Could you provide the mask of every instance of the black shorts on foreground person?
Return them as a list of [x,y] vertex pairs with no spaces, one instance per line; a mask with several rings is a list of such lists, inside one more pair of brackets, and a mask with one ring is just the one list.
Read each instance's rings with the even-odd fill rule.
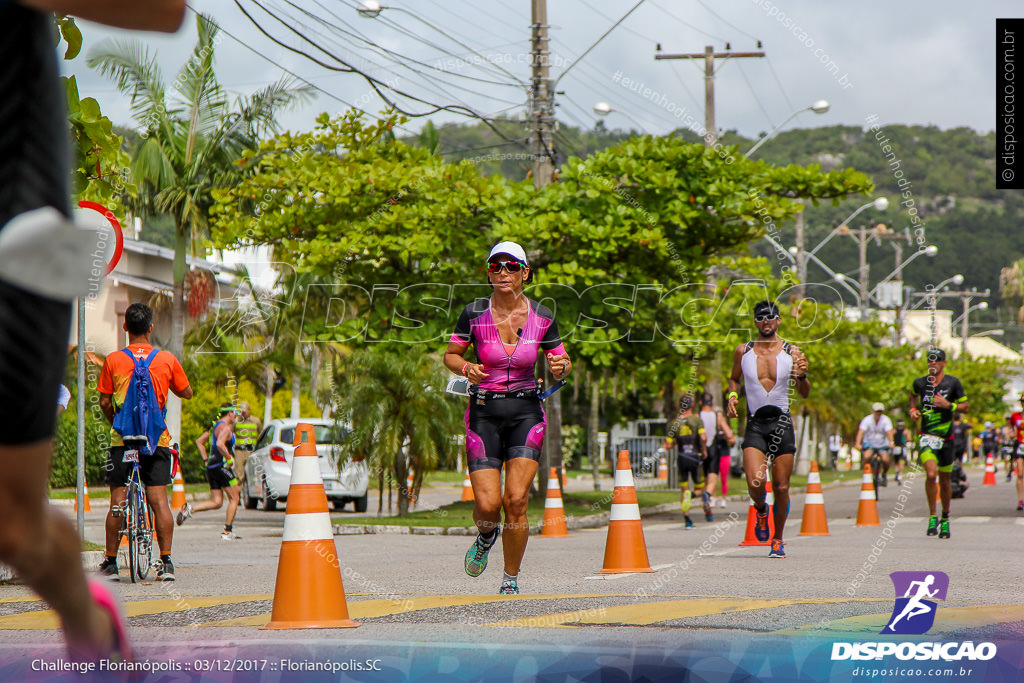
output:
[[[67,224],[71,206],[67,108],[57,64],[53,13],[66,14],[115,26],[175,31],[185,10],[183,1],[106,0],[92,3],[81,0],[22,0],[20,4],[7,2],[0,4],[0,22],[5,34],[0,46],[0,85],[5,93],[0,111],[0,252],[0,318],[0,500],[0,561],[12,567],[25,584],[53,607],[59,618],[71,659],[85,661],[132,658],[124,620],[115,597],[105,586],[84,577],[79,537],[69,519],[45,501],[56,424],[54,403],[67,360],[71,312],[70,300],[85,291],[52,286],[75,278],[45,277],[44,272],[54,271],[53,263],[93,267],[90,252],[71,249],[80,242]],[[53,220],[35,224],[27,219],[44,213]],[[14,235],[29,238],[23,243],[11,245]],[[33,272],[32,264],[41,263],[50,267]]]

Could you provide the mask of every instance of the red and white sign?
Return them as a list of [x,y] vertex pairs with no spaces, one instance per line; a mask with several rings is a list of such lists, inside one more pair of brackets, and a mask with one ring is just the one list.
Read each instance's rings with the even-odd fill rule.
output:
[[104,275],[109,274],[114,268],[122,256],[123,248],[123,234],[121,225],[112,212],[104,206],[95,202],[82,200],[78,204],[79,208],[74,211],[75,224],[81,227],[94,229],[101,233],[99,244],[106,257],[107,267]]

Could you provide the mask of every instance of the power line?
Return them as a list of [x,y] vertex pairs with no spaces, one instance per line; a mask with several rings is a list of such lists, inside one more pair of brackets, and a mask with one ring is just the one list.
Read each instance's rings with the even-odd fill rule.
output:
[[[496,82],[446,71],[437,67],[391,51],[369,40],[335,25],[286,0],[288,4],[293,6],[299,11],[325,26],[363,41],[384,53],[385,59],[391,58],[396,67],[403,68],[440,87],[457,89],[479,95],[479,91],[449,82],[421,71],[399,61],[395,61],[395,57],[423,65],[431,69],[445,73],[491,84],[517,87],[512,84]],[[519,103],[497,97],[490,98],[508,104],[515,105]],[[314,30],[291,16],[288,17],[307,30]],[[315,47],[326,54],[331,55],[319,45],[315,43],[310,43]],[[386,71],[400,78],[397,74],[381,66]],[[326,40],[333,40],[329,36]],[[335,40],[335,44],[341,45]]]
[[[442,111],[462,114],[480,120],[506,141],[513,142],[491,124],[490,120],[464,105],[439,105],[397,89],[358,69],[339,57],[317,45],[316,47],[343,66],[337,66],[328,64],[300,49],[286,43],[271,34],[244,8],[239,0],[234,0],[235,4],[251,23],[270,40],[287,50],[303,56],[326,69],[333,71],[358,74],[367,81],[382,100],[395,110],[410,117],[418,118]],[[407,111],[385,95],[379,86],[386,88],[401,96],[433,107],[430,111],[418,113]],[[316,45],[314,42],[262,5],[258,0],[251,0],[260,8],[309,44]]]
[[761,47],[760,40],[749,33],[729,22],[707,5],[701,0],[697,0],[699,4],[714,16],[731,28],[757,42],[759,48]]
[[727,41],[726,40],[702,30],[680,19],[674,14],[663,8],[654,1],[656,0],[649,0],[649,4],[662,12],[678,23],[701,34],[718,41],[724,45]]
[[737,67],[740,71],[741,75],[743,79],[758,105],[758,106],[768,121],[770,129],[774,128],[774,124],[763,103],[747,77],[743,69],[741,64],[737,63]]
[[592,44],[569,65],[555,80],[555,85],[578,63],[583,59],[602,41],[647,0],[638,0],[638,2],[610,27]]
[[[383,117],[369,112],[347,101],[300,76],[256,49],[218,24],[218,30],[248,50],[302,83],[351,109],[358,111],[372,118],[383,121]],[[201,13],[186,3],[187,8],[197,16]],[[400,125],[396,127],[410,134],[416,134],[412,131]]]

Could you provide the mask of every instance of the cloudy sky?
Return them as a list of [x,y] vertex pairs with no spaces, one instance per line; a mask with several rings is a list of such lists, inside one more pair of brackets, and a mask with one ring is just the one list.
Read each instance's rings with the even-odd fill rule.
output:
[[[824,98],[832,107],[826,114],[802,113],[786,127],[844,124],[864,127],[866,116],[876,115],[880,123],[933,124],[945,129],[964,125],[983,132],[994,129],[995,17],[1013,17],[1020,4],[1007,2],[970,3],[929,0],[846,3],[799,0],[646,0],[576,65],[568,66],[637,3],[633,0],[550,0],[552,73],[558,80],[558,120],[589,128],[598,120],[592,106],[605,101],[613,110],[605,122],[610,127],[662,133],[688,123],[703,124],[703,60],[655,61],[656,44],[666,53],[694,53],[711,44],[717,52],[755,51],[760,40],[767,58],[719,60],[716,64],[717,125],[751,137],[773,128],[796,111]],[[347,63],[406,94],[389,93],[404,109],[417,114],[441,105],[460,105],[484,116],[524,113],[530,74],[529,47],[530,2],[396,0],[375,20],[357,14],[358,0],[190,0],[193,9],[211,14],[226,32],[217,48],[217,75],[230,92],[248,93],[291,72],[320,88],[316,101],[281,117],[288,129],[309,129],[318,112],[339,113],[351,105],[376,113],[385,105],[360,75],[327,69],[264,36],[241,8],[278,41],[337,67]],[[87,52],[108,38],[142,40],[157,56],[167,81],[172,81],[195,41],[195,16],[191,12],[176,36],[119,33],[82,22]],[[119,124],[131,121],[128,105],[108,80],[89,70],[81,57],[65,67],[78,76],[81,94],[96,97],[107,115]],[[432,116],[436,123],[466,118],[444,110]],[[414,118],[405,128],[416,131],[426,119]]]

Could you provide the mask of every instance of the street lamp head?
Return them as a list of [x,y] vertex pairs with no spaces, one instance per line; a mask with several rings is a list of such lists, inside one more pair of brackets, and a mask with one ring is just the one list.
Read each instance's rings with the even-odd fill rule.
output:
[[822,114],[827,112],[830,108],[830,104],[825,100],[818,100],[812,104],[809,108],[812,111],[817,114]]
[[845,275],[842,273],[836,273],[833,275],[833,279],[837,282],[843,282],[847,279]]
[[964,281],[964,276],[961,274],[955,274],[951,279],[952,283],[958,286],[962,285]]
[[598,102],[593,106],[593,110],[597,115],[602,116],[606,116],[611,113],[613,109],[608,103],[604,102]]
[[791,255],[795,256],[798,254],[799,250],[796,246],[793,246],[789,247],[788,251]]
[[885,211],[888,207],[889,203],[887,197],[878,197],[873,201],[873,205],[876,210],[881,211]]
[[937,254],[938,250],[937,245],[930,245],[925,248],[924,252],[926,256],[933,257]]
[[377,18],[384,8],[381,4],[375,0],[363,0],[361,6],[357,7],[357,11],[363,18]]
[[984,301],[979,303],[978,308],[980,310],[987,310],[989,305],[988,306],[988,302],[984,302]]

